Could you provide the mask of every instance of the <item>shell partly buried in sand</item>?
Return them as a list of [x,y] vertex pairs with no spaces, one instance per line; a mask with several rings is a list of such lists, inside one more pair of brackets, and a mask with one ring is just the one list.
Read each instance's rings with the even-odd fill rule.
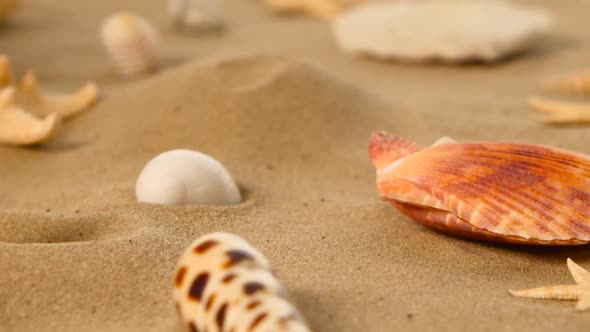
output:
[[327,18],[336,15],[341,12],[361,3],[370,1],[372,0],[262,0],[269,8],[275,12],[282,14],[297,13],[305,13],[314,16]]
[[173,297],[178,311],[183,321],[191,331],[208,331],[212,332],[231,331],[248,331],[305,332],[309,331],[297,309],[289,302],[286,291],[271,271],[270,264],[264,256],[239,236],[227,233],[210,233],[196,240],[185,250],[177,265],[173,293]]
[[237,204],[241,202],[241,195],[239,189],[230,174],[221,163],[209,156],[196,151],[186,150],[173,150],[161,154],[150,161],[141,172],[136,183],[136,196],[138,201],[148,203],[175,205],[202,204],[215,205],[222,205]]
[[447,62],[480,61],[491,62],[526,49],[540,36],[546,33],[551,25],[551,17],[544,11],[497,1],[460,1],[401,1],[377,3],[360,6],[336,18],[333,22],[333,32],[340,47],[347,52],[370,55],[380,58],[410,61],[427,61],[436,60]]
[[10,87],[3,89],[0,93],[0,144],[24,146],[42,143],[51,140],[58,132],[60,128],[60,116],[55,113],[48,114],[44,119],[40,119],[15,105],[15,93],[14,88]]
[[102,40],[107,52],[111,57],[117,69],[124,75],[135,75],[152,71],[159,67],[160,57],[160,38],[156,29],[145,19],[137,15],[130,13],[115,13],[107,17],[104,21],[101,28],[101,34]]
[[223,4],[221,0],[169,0],[168,7],[168,12],[171,22],[176,26],[198,31],[205,30],[220,29],[224,24]]
[[580,154],[545,146],[515,143],[485,142],[456,143],[444,142],[419,150],[413,142],[392,136],[384,132],[378,132],[371,137],[369,148],[370,159],[377,170],[377,189],[380,197],[417,222],[452,235],[489,241],[546,245],[571,245],[590,243],[590,157]]

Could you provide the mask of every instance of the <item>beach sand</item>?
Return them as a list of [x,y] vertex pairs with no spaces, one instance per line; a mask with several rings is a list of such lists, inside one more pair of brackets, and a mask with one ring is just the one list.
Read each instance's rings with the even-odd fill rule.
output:
[[[585,331],[590,323],[590,314],[576,312],[572,302],[530,300],[510,297],[507,290],[573,282],[565,265],[567,257],[590,269],[589,247],[541,248],[489,244],[453,238],[418,225],[378,199],[375,192],[375,174],[367,155],[367,141],[373,130],[384,129],[427,146],[442,135],[463,141],[494,140],[539,143],[590,153],[589,127],[547,127],[537,122],[525,102],[527,95],[540,92],[539,81],[590,66],[589,1],[528,1],[551,9],[556,17],[556,31],[529,53],[491,66],[408,65],[360,59],[342,54],[333,43],[327,23],[304,17],[275,18],[256,1],[235,0],[227,2],[229,27],[225,33],[211,35],[179,34],[167,26],[163,1],[110,1],[40,0],[26,2],[0,29],[1,51],[10,56],[19,74],[32,66],[46,89],[67,91],[93,78],[103,89],[99,105],[68,123],[58,140],[38,148],[0,147],[0,331],[182,331],[171,297],[174,266],[186,245],[207,232],[226,231],[239,234],[265,253],[314,331]],[[245,203],[228,207],[141,205],[134,200],[134,182],[145,163],[161,152],[178,148],[194,149],[214,156],[230,170],[245,195]],[[132,81],[118,78],[99,42],[97,29],[102,17],[118,9],[128,9],[143,15],[163,30],[165,68],[160,74]]]

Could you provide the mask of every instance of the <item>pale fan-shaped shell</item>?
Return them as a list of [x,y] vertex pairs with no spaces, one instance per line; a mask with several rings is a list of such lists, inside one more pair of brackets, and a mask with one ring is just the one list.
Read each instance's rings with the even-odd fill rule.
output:
[[203,30],[216,29],[222,27],[224,22],[223,4],[221,0],[169,0],[168,7],[169,19],[177,26],[184,27],[195,30]]
[[177,265],[173,297],[181,317],[190,330],[205,331],[266,331],[305,332],[309,331],[295,307],[286,298],[286,292],[272,272],[269,264],[265,257],[239,236],[227,233],[212,233],[197,239],[185,250]]
[[160,38],[156,29],[145,19],[137,15],[129,13],[116,13],[107,17],[103,23],[101,29],[101,37],[107,52],[113,60],[115,65],[120,72],[125,75],[132,75],[150,71],[155,69],[159,66],[160,56]]
[[[377,187],[380,197],[388,201],[402,212],[419,222],[444,232],[461,236],[494,241],[553,245],[581,244],[590,242],[590,157],[580,154],[545,146],[517,143],[485,142],[439,144],[405,156],[397,161],[393,157],[388,166],[374,161],[383,161],[384,157],[377,154],[370,155],[378,169]],[[383,139],[384,133],[378,133],[372,137],[370,151],[395,151],[395,145],[379,149],[373,146],[396,141]]]
[[332,30],[340,47],[346,52],[371,55],[379,58],[409,61],[423,61],[438,60],[447,62],[478,61],[494,61],[527,48],[551,27],[551,17],[544,11],[499,1],[462,1],[399,1],[371,3],[357,7],[335,18],[332,24]]
[[205,204],[216,205],[237,204],[241,202],[241,194],[231,175],[221,163],[209,156],[196,151],[186,150],[173,150],[161,154],[150,161],[141,172],[136,183],[136,195],[139,202],[174,205],[193,204]]

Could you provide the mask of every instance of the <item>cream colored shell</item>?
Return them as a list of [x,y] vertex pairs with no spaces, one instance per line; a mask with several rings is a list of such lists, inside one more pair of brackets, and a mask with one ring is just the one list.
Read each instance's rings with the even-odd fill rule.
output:
[[107,17],[104,21],[101,28],[101,38],[107,52],[112,59],[117,69],[124,75],[133,75],[151,71],[158,68],[160,60],[160,38],[156,29],[145,19],[137,15],[130,13],[116,13]]
[[168,12],[170,21],[176,26],[186,28],[192,30],[208,30],[221,28],[224,24],[224,13],[222,0],[169,0],[168,5]]
[[141,172],[136,183],[136,197],[139,202],[174,205],[199,204],[218,205],[237,204],[241,202],[241,194],[231,175],[221,163],[209,156],[196,151],[186,150],[173,150],[161,154],[150,161]]
[[479,61],[490,62],[523,51],[551,28],[551,17],[543,10],[516,5],[500,1],[459,1],[401,1],[366,4],[355,8],[334,19],[332,27],[338,45],[346,52],[370,55],[380,58],[413,61],[437,60],[447,62]]

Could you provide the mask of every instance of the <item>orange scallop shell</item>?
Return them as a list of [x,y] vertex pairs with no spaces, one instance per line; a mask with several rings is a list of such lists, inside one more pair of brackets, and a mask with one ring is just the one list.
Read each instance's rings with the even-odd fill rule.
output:
[[370,157],[377,170],[377,184],[379,196],[415,221],[445,233],[457,236],[490,241],[542,245],[578,245],[590,242],[590,157],[580,154],[550,147],[530,144],[495,142],[443,143],[419,150],[413,142],[392,136],[384,132],[378,132],[371,137],[369,148]]

